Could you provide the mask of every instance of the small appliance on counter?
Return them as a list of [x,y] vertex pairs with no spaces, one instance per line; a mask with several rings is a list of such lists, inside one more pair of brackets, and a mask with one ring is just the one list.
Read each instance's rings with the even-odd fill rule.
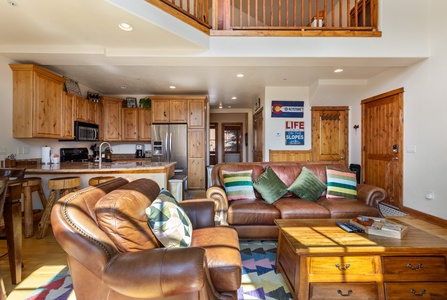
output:
[[142,144],[137,144],[136,147],[136,152],[135,157],[138,158],[144,158],[145,156],[144,149],[144,145]]
[[61,148],[60,151],[60,162],[87,162],[88,160],[88,149],[86,148]]

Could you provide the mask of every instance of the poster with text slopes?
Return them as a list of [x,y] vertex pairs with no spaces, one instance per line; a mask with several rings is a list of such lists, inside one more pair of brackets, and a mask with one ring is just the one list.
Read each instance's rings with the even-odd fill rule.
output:
[[289,101],[273,100],[272,103],[272,110],[271,117],[294,118],[303,118],[304,112],[304,101]]

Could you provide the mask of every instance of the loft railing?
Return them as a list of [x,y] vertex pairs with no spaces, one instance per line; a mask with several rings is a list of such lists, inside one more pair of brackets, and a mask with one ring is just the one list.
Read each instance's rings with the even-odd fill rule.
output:
[[378,0],[145,0],[149,3],[168,6],[189,20],[205,28],[205,32],[212,29],[214,35],[224,34],[229,35],[238,35],[242,33],[246,35],[274,35],[273,32],[283,32],[301,32],[314,33],[314,35],[346,35],[365,36],[361,34],[367,32],[371,35],[380,35],[378,28]]

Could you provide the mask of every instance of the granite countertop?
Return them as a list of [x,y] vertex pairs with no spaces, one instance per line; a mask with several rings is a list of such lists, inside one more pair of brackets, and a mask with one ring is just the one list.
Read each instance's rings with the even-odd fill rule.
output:
[[174,170],[176,162],[145,162],[137,161],[139,162],[125,161],[118,161],[116,162],[103,162],[100,168],[98,163],[90,162],[75,163],[67,162],[56,164],[49,164],[45,165],[39,164],[26,166],[26,174],[60,174],[64,173],[71,174],[80,173],[78,174],[87,173],[169,173],[170,169]]

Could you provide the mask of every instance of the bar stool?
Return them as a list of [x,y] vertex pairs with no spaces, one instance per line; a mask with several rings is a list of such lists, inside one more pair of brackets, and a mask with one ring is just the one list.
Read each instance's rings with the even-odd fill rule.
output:
[[35,220],[40,220],[43,212],[41,211],[35,213],[33,210],[32,193],[37,191],[44,210],[47,204],[47,200],[42,187],[41,183],[42,181],[40,177],[25,177],[26,182],[22,184],[22,191],[24,202],[24,221],[25,227],[24,225],[25,238],[33,237],[34,232],[33,225]]
[[97,177],[94,177],[90,178],[88,183],[89,183],[90,186],[95,186],[101,183],[102,183],[115,179],[115,177],[113,176],[101,176]]
[[61,177],[59,178],[48,179],[48,187],[50,192],[47,204],[45,208],[41,219],[39,223],[38,228],[37,239],[45,238],[46,231],[51,221],[50,217],[51,215],[51,211],[55,202],[57,201],[57,197],[58,191],[61,198],[70,192],[77,191],[81,184],[80,177]]

